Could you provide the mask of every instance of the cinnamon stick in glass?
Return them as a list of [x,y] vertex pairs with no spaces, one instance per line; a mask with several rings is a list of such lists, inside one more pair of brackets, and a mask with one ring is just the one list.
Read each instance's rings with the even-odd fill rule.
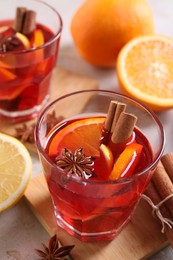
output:
[[108,110],[107,117],[106,117],[103,131],[102,136],[103,136],[102,141],[102,143],[107,144],[109,141],[111,135],[118,120],[120,115],[126,108],[126,104],[122,103],[112,100],[110,103]]
[[107,118],[106,116],[104,127],[107,132],[110,132],[112,125],[114,117],[115,111],[116,111],[117,103],[117,102],[112,100],[110,103],[107,114]]
[[29,34],[33,32],[35,30],[36,26],[36,12],[31,10],[27,10],[29,11],[26,11],[25,16],[23,23],[22,32],[24,34]]
[[122,112],[124,112],[126,108],[126,104],[122,103],[120,103],[118,102],[116,107],[112,123],[110,132],[113,133],[115,127],[120,116]]
[[123,112],[120,115],[118,120],[115,126],[111,139],[112,142],[116,144],[117,143],[123,143],[129,139],[133,132],[135,124],[136,124],[137,118],[135,115],[129,113]]
[[14,28],[16,32],[19,32],[25,34],[29,34],[33,32],[35,30],[36,26],[36,12],[31,10],[27,10],[27,8],[23,7],[17,7],[16,12],[16,14],[14,24]]
[[112,100],[109,105],[108,111],[107,114],[105,121],[104,126],[102,130],[101,142],[102,144],[106,144],[106,146],[108,142],[111,129],[114,116],[117,105],[117,102]]
[[25,13],[27,9],[24,7],[17,7],[16,10],[16,14],[14,24],[14,28],[16,32],[22,32],[23,23],[24,21]]

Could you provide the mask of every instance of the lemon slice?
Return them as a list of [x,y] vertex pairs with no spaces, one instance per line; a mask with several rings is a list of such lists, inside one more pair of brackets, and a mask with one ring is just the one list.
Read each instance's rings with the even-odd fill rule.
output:
[[23,34],[19,32],[17,32],[16,35],[17,38],[22,42],[26,49],[29,49],[30,47],[30,42],[28,38]]
[[25,147],[20,141],[13,137],[0,133],[0,212],[1,212],[17,203],[22,196],[29,182],[31,176],[32,168],[32,162],[29,153]]

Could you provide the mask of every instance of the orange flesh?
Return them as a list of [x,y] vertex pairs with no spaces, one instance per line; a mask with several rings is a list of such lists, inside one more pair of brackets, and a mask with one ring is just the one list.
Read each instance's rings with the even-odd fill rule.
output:
[[99,147],[100,145],[100,140],[101,132],[105,118],[93,118],[89,119],[84,119],[76,121],[65,127],[58,132],[54,137],[49,147],[49,155],[51,156],[55,155],[65,148],[69,149],[74,152],[75,150],[80,148],[81,146],[84,150],[86,155],[90,155],[96,157],[100,155]]
[[0,75],[1,79],[6,80],[4,81],[12,80],[16,78],[16,75],[9,71],[4,68],[1,67],[0,70]]
[[[167,44],[169,43],[158,41],[160,40],[154,40],[156,41],[143,42],[133,47],[129,52],[126,58],[126,71],[128,79],[131,84],[136,87],[142,92],[146,93],[149,95],[153,95],[164,98],[168,97],[173,96],[173,64],[172,60],[173,54],[173,45]],[[140,58],[138,57],[140,53]]]
[[34,32],[34,46],[37,47],[38,47],[44,44],[44,37],[42,31],[40,29],[36,29]]
[[140,158],[140,155],[142,151],[143,146],[139,144],[135,143],[131,143],[133,144],[129,144],[120,155],[115,163],[112,171],[109,177],[110,180],[116,180],[123,176],[128,177],[132,175],[133,173],[133,171],[137,164]]

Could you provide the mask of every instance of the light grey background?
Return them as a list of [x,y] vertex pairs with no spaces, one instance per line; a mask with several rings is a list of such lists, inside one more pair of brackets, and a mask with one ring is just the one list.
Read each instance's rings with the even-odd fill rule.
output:
[[[34,260],[38,259],[34,252],[34,248],[40,247],[40,241],[47,242],[49,236],[39,223],[25,203],[22,198],[21,201],[14,207],[0,214],[0,260],[7,260],[5,259],[18,260],[22,259]],[[101,88],[117,91],[119,90],[115,73],[115,69],[104,70],[93,67],[80,58],[75,49],[71,36],[69,27],[70,25],[71,18],[77,8],[82,2],[81,0],[49,0],[45,1],[58,10],[62,17],[64,25],[59,54],[58,65],[63,68],[85,75],[95,78],[100,82],[100,88]],[[148,0],[154,13],[156,29],[156,33],[163,34],[170,36],[173,36],[173,16],[172,12],[173,8],[173,0]],[[165,152],[173,152],[173,109],[162,113],[157,113],[164,126],[167,140],[166,145]],[[156,255],[150,258],[150,260],[169,260],[173,259],[173,250],[169,247],[166,248]],[[41,167],[36,155],[31,154],[33,159],[33,176],[35,176],[41,172]],[[124,260],[133,260],[133,253],[131,259],[121,259]]]

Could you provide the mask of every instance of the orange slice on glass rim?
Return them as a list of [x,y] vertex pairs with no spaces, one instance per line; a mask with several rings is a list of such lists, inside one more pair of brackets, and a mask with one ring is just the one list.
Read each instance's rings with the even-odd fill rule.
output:
[[144,36],[136,38],[128,42],[121,50],[118,56],[117,61],[117,76],[121,87],[124,92],[128,95],[144,103],[152,109],[156,111],[160,111],[168,109],[173,107],[173,43],[173,39],[165,36],[159,35],[152,35],[150,36]]
[[60,130],[54,137],[51,142],[49,149],[49,155],[52,156],[56,155],[61,152],[65,147],[73,152],[77,149],[82,148],[84,149],[84,151],[85,155],[89,155],[97,157],[100,153],[99,149],[101,133],[105,119],[106,118],[85,118],[87,119],[82,119],[71,123]]

